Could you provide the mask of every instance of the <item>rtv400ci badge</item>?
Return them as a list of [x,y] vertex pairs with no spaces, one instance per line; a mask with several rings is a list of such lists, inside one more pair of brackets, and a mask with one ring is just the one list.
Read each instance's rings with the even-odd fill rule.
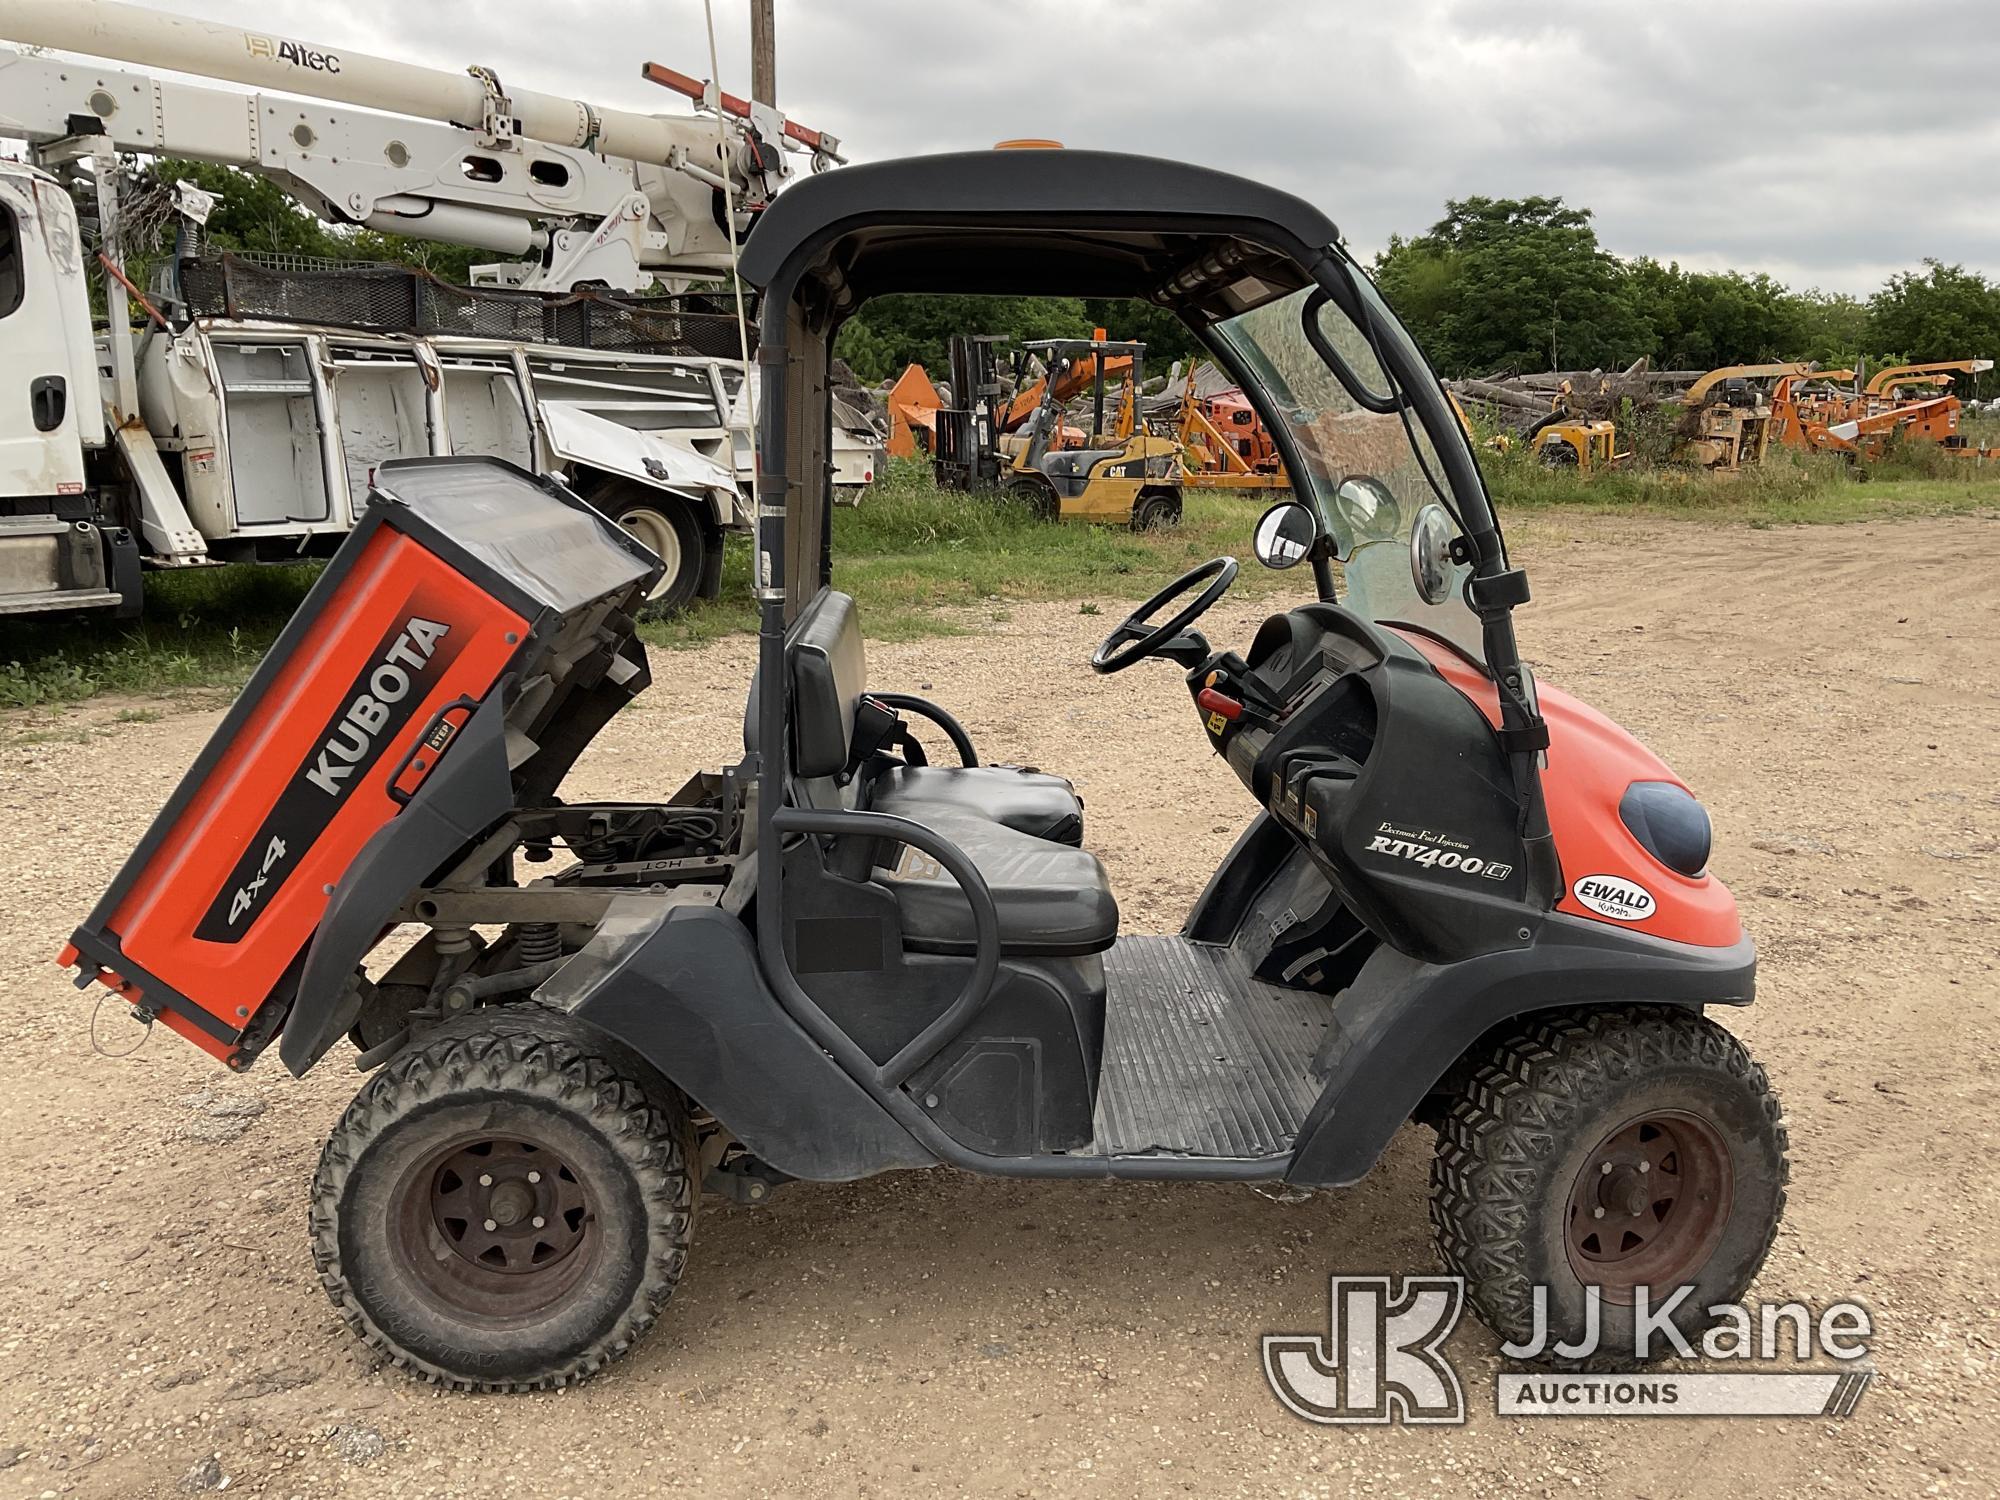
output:
[[1468,844],[1447,834],[1428,829],[1405,829],[1384,821],[1367,846],[1367,852],[1382,854],[1405,860],[1426,869],[1476,876],[1495,881],[1506,880],[1514,871],[1511,863],[1490,860],[1472,853]]

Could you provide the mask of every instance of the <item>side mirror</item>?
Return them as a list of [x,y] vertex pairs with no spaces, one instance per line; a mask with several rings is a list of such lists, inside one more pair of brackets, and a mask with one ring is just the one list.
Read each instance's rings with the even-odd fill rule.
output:
[[1403,534],[1401,506],[1394,492],[1380,480],[1372,476],[1357,474],[1344,479],[1336,492],[1335,507],[1352,532],[1357,542],[1400,539]]
[[1450,516],[1442,506],[1433,503],[1425,506],[1418,512],[1412,527],[1410,549],[1412,577],[1417,594],[1427,604],[1440,605],[1450,597],[1452,584],[1450,552],[1454,529]]
[[1294,566],[1307,558],[1318,539],[1319,530],[1316,518],[1306,506],[1296,501],[1282,501],[1268,509],[1259,520],[1254,532],[1253,549],[1259,561],[1270,569],[1285,569]]

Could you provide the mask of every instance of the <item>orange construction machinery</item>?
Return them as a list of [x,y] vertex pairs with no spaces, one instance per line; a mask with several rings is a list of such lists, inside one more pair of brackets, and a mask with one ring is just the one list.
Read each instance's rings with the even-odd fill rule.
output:
[[[942,482],[961,488],[997,484],[1029,421],[1046,405],[1057,411],[1088,392],[1122,388],[1128,401],[1134,355],[1119,353],[1100,328],[1090,341],[1061,341],[1064,357],[1047,373],[1029,381],[1023,362],[1030,345],[1015,355],[1016,381],[1011,395],[1005,392],[1001,335],[959,335],[950,340],[952,395],[947,401],[921,364],[909,364],[887,393],[890,457],[930,457],[941,466]],[[1206,364],[1190,364],[1179,400],[1161,409],[1158,397],[1146,401],[1148,425],[1164,435],[1168,420],[1181,452],[1181,484],[1190,488],[1281,492],[1291,485],[1274,440],[1245,395]],[[1126,403],[1113,414],[1093,409],[1088,432],[1082,419],[1053,421],[1046,437],[1050,450],[1067,450],[1131,436],[1136,415]]]
[[[1993,368],[1992,360],[1980,358],[1894,366],[1878,371],[1863,389],[1854,389],[1854,370],[1818,371],[1781,378],[1771,391],[1771,440],[1806,451],[1837,453],[1855,460],[1873,461],[1882,457],[1893,442],[1916,440],[1936,443],[1948,453],[1981,461],[2000,458],[2000,450],[1969,443],[1960,431],[1962,401],[1948,390],[1957,375],[1982,373]],[[1906,396],[1912,387],[1921,393]]]
[[1176,435],[1182,448],[1183,484],[1191,487],[1239,490],[1285,490],[1291,485],[1275,443],[1240,387],[1218,387],[1202,393],[1200,377],[1206,366],[1191,363],[1176,417]]
[[1760,385],[1763,380],[1805,376],[1812,370],[1808,362],[1727,366],[1702,375],[1681,398],[1683,410],[1675,456],[1681,461],[1714,471],[1728,472],[1762,460],[1773,435],[1774,408],[1770,393]]
[[[998,438],[1019,431],[1051,395],[1048,375],[1021,384],[1010,398],[1001,395],[999,348],[1010,340],[998,335],[955,335],[949,347],[954,401],[948,404],[921,363],[908,364],[886,396],[890,425],[888,452],[894,458],[939,455],[939,412],[960,411],[985,420],[991,429],[988,442],[963,445],[995,452]],[[1106,380],[1115,383],[1133,366],[1131,355],[1100,355],[1087,349],[1054,373],[1053,401],[1062,404],[1096,386],[1100,361]],[[1051,432],[1053,448],[1083,447],[1087,435],[1081,428],[1064,423]],[[996,482],[997,470],[968,475],[972,481]],[[1105,330],[1098,329],[1092,342],[1105,343]]]
[[[1061,404],[1096,387],[1100,362],[1105,382],[1115,385],[1133,365],[1132,355],[1102,354],[1085,349],[1079,344],[1075,356],[1052,373],[1055,383],[1051,398]],[[1049,391],[1050,374],[1023,386],[999,410],[998,429],[1004,433],[1017,431],[1040,407]],[[1092,344],[1107,343],[1106,329],[1094,329]]]
[[890,432],[886,451],[893,458],[918,458],[932,450],[937,414],[943,402],[922,364],[910,363],[890,388],[886,400]]

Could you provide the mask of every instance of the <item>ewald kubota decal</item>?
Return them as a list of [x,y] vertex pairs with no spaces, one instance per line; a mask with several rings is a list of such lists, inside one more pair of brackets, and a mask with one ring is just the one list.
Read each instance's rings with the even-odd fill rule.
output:
[[1575,883],[1574,894],[1578,902],[1595,913],[1621,922],[1641,922],[1652,916],[1657,906],[1656,898],[1644,887],[1627,878],[1606,874],[1581,876]]
[[361,783],[427,695],[430,685],[458,654],[466,635],[426,613],[423,599],[412,597],[374,649],[318,736],[195,931],[201,940],[226,943],[239,941],[347,800],[351,788]]

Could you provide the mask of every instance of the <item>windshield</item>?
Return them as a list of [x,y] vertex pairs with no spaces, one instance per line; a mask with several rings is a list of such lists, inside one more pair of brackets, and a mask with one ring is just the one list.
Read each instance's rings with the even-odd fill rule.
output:
[[1318,287],[1306,287],[1214,326],[1212,333],[1227,347],[1253,390],[1246,392],[1287,432],[1297,464],[1289,464],[1294,497],[1316,509],[1341,563],[1342,604],[1372,622],[1411,625],[1444,638],[1483,662],[1481,624],[1463,597],[1466,566],[1449,564],[1450,593],[1440,605],[1427,604],[1414,587],[1410,558],[1411,528],[1425,505],[1442,505],[1451,517],[1453,534],[1462,534],[1461,508],[1449,490],[1445,469],[1415,412],[1399,412],[1394,383],[1385,372],[1366,333]]

